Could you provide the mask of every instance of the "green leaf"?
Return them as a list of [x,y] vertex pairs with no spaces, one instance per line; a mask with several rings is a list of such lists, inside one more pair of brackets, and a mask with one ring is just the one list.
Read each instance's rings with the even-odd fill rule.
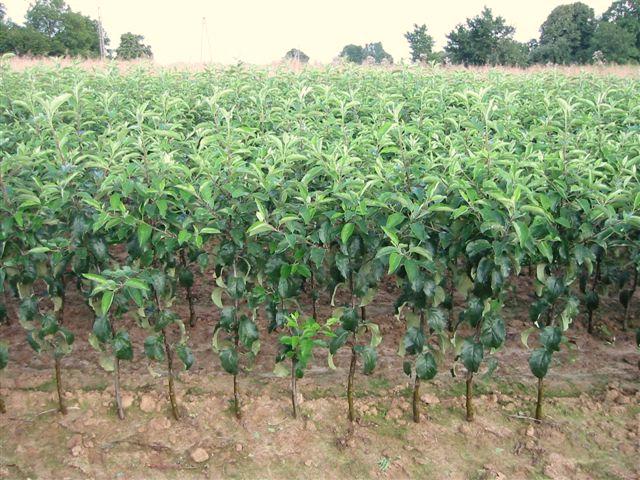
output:
[[115,369],[115,360],[113,356],[113,355],[106,353],[102,353],[99,357],[99,364],[105,371],[109,372],[113,372]]
[[131,342],[128,333],[125,331],[118,331],[114,337],[113,348],[116,357],[120,360],[129,360],[129,361],[133,359],[133,351]]
[[144,342],[144,347],[145,353],[149,359],[159,361],[165,360],[164,359],[163,336],[161,334],[157,335],[148,336]]
[[474,373],[478,372],[480,366],[484,355],[484,349],[481,342],[476,342],[471,339],[466,339],[463,344],[460,356],[465,368],[470,372]]
[[257,221],[250,226],[247,232],[250,236],[254,236],[263,233],[271,231],[278,231],[274,227],[267,223],[263,221]]
[[238,354],[235,349],[231,348],[226,348],[220,351],[220,358],[221,364],[224,370],[228,373],[234,375],[238,374]]
[[101,303],[101,309],[102,315],[107,315],[112,304],[114,297],[114,292],[112,291],[105,291],[102,296]]
[[412,355],[419,354],[422,352],[425,342],[425,336],[423,332],[417,327],[409,327],[403,339],[404,349],[407,354]]
[[133,288],[135,289],[148,291],[148,286],[143,282],[137,279],[132,278],[128,278],[130,279],[127,279],[124,285],[127,287]]
[[466,252],[469,257],[477,256],[491,249],[491,244],[487,240],[481,239],[468,243],[466,247]]
[[389,257],[389,267],[388,274],[390,275],[394,273],[399,267],[403,259],[402,255],[396,252],[392,252]]
[[437,372],[437,365],[434,357],[431,352],[427,352],[422,354],[417,357],[415,365],[417,377],[421,379],[427,381],[432,379],[436,376]]
[[52,250],[48,247],[36,247],[31,249],[26,253],[29,254],[40,254],[48,252]]
[[329,349],[330,355],[334,355],[346,342],[350,332],[341,328],[338,328],[335,333],[336,336],[332,338],[332,339],[329,343]]
[[242,344],[246,346],[247,348],[251,348],[251,346],[259,337],[259,333],[256,324],[251,320],[244,315],[239,324],[238,331],[239,338]]
[[358,324],[358,319],[359,321],[358,315],[355,309],[351,308],[346,308],[340,318],[343,329],[347,331],[354,332],[357,330]]
[[191,349],[184,343],[180,343],[176,348],[177,354],[184,366],[186,371],[190,369],[194,363],[195,359]]
[[180,231],[178,235],[178,243],[179,245],[183,245],[183,244],[191,239],[192,235],[191,233],[185,230],[180,230]]
[[370,346],[366,346],[361,349],[361,354],[363,362],[363,374],[367,375],[371,374],[375,368],[377,361],[377,350]]
[[549,263],[553,263],[553,253],[552,249],[548,243],[544,241],[538,241],[537,243],[538,249],[543,256],[547,259]]
[[211,295],[212,302],[219,308],[223,308],[222,298],[222,294],[223,292],[222,288],[216,288],[218,287],[214,288],[213,289]]
[[138,226],[137,232],[138,242],[141,247],[144,247],[150,238],[152,233],[152,227],[147,224],[142,222]]
[[386,228],[391,229],[392,229],[399,225],[405,220],[405,216],[403,214],[395,212],[387,218],[386,227]]
[[348,224],[343,225],[341,232],[341,240],[343,244],[347,244],[349,240],[354,232],[355,228],[355,225],[351,223],[346,223]]
[[504,343],[506,336],[506,331],[504,321],[500,318],[495,318],[490,321],[485,321],[482,326],[481,341],[484,346],[489,349],[494,349],[499,347]]
[[108,317],[101,315],[95,318],[93,326],[93,333],[96,337],[101,343],[105,343],[111,340],[112,332],[110,323]]
[[562,340],[562,331],[560,327],[548,326],[541,331],[540,336],[540,341],[543,347],[550,351],[550,352],[559,351],[560,344]]
[[533,351],[529,359],[529,365],[532,373],[538,378],[543,378],[546,376],[551,360],[551,352],[545,348],[540,348]]

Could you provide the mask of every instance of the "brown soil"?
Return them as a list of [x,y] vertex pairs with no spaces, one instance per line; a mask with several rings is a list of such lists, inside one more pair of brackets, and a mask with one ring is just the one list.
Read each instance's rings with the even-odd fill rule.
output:
[[[367,378],[358,372],[356,379],[358,421],[349,428],[345,391],[348,356],[346,349],[336,357],[337,371],[327,368],[326,357],[320,353],[298,386],[302,394],[301,419],[291,419],[287,379],[273,376],[277,336],[262,333],[262,348],[254,369],[240,376],[244,417],[239,423],[231,412],[232,383],[210,349],[210,336],[218,314],[209,301],[210,284],[196,288],[198,323],[189,336],[197,361],[191,371],[181,373],[176,383],[183,420],[173,421],[166,393],[166,373],[160,364],[148,364],[141,347],[146,333],[130,325],[137,360],[120,364],[127,418],[119,422],[114,408],[112,377],[98,366],[97,354],[86,341],[94,317],[75,292],[67,303],[65,322],[78,337],[72,354],[63,359],[63,378],[69,412],[65,417],[56,412],[52,357],[34,355],[24,340],[24,330],[16,323],[0,326],[0,336],[11,344],[11,362],[0,381],[8,412],[0,417],[0,478],[94,478],[98,479],[189,478],[373,478],[503,479],[526,478],[578,479],[606,478],[637,479],[640,475],[640,372],[631,334],[618,331],[623,309],[613,300],[604,302],[598,314],[605,328],[598,337],[586,335],[580,318],[569,332],[570,347],[557,354],[546,381],[545,421],[539,425],[531,420],[536,383],[527,366],[528,350],[520,343],[520,332],[528,326],[529,284],[521,277],[504,310],[509,325],[506,346],[496,353],[500,365],[492,377],[476,379],[476,421],[468,424],[464,419],[464,376],[450,376],[451,357],[433,382],[422,382],[423,423],[411,423],[410,386],[396,351],[404,328],[393,316],[394,287],[388,284],[367,312],[380,325],[384,335],[377,371]],[[329,299],[323,298],[319,314],[324,318],[330,315]],[[187,319],[187,303],[176,308]]]

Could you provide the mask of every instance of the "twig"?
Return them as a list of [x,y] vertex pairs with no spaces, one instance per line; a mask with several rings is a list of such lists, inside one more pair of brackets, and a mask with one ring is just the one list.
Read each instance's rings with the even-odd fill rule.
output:
[[[52,408],[39,413],[32,417],[31,421],[32,420],[42,415],[44,415],[50,413],[59,411],[59,408]],[[72,406],[67,408],[67,410],[80,410],[80,406]]]

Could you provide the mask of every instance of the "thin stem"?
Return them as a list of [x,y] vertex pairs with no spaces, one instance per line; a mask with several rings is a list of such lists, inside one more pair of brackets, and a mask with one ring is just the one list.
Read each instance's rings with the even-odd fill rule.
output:
[[[601,261],[597,259],[595,272],[592,284],[591,293],[595,293],[600,279]],[[593,317],[594,309],[588,309],[588,320],[587,329],[589,334],[593,334]]]
[[54,355],[55,374],[57,391],[59,407],[58,411],[64,415],[68,414],[67,413],[67,408],[64,402],[61,379],[61,359],[56,355]]
[[637,286],[638,274],[638,270],[634,267],[634,276],[631,290],[627,304],[625,308],[625,312],[623,322],[623,330],[628,330],[629,326],[629,320],[633,296],[635,292]]
[[117,413],[120,420],[124,420],[125,416],[121,397],[120,386],[120,365],[119,367],[120,360],[115,356],[114,381],[114,385]]
[[316,321],[318,319],[317,314],[317,303],[315,287],[315,277],[313,271],[311,271],[311,275],[310,279],[311,287],[312,307],[312,311],[313,317]]
[[466,420],[469,422],[473,421],[474,416],[473,403],[472,404],[473,373],[468,371],[466,381]]
[[[120,388],[120,359],[114,355],[114,391],[116,404],[116,408],[119,419],[122,420],[125,418],[124,409],[122,403]],[[116,332],[114,326],[110,319],[109,319],[112,335],[115,338]]]
[[233,382],[234,404],[234,412],[237,419],[240,420],[242,416],[241,406],[240,401],[240,397],[238,381],[237,375],[233,375]]
[[168,375],[168,385],[170,402],[171,404],[172,414],[175,420],[179,420],[180,416],[179,415],[177,403],[174,388],[173,358],[173,356],[167,337],[165,329],[163,329],[162,332],[165,351],[167,361]]
[[348,379],[347,396],[348,404],[348,418],[350,422],[354,422],[355,416],[353,398],[353,391],[354,379],[356,363],[356,351],[354,346],[352,344],[351,352],[351,356],[349,372]]
[[[194,327],[196,323],[196,317],[194,303],[195,303],[193,297],[191,284],[185,287],[186,293],[189,309],[189,326]],[[184,269],[188,269],[188,264],[184,250],[180,250],[180,257],[181,263]]]
[[4,399],[4,396],[3,398],[1,394],[0,397],[0,414],[5,414],[6,412],[6,407]]
[[[415,423],[420,423],[420,392],[419,394],[420,387],[420,379],[416,373],[414,381],[413,396],[413,419]],[[424,332],[425,317],[424,310],[420,308],[420,323],[419,327],[421,332]]]
[[543,380],[542,378],[538,378],[537,393],[537,398],[535,414],[535,418],[538,422],[542,420],[542,412],[543,390]]
[[295,367],[295,361],[293,357],[291,360],[291,394],[293,414],[293,419],[297,419],[298,406],[297,395],[297,381]]

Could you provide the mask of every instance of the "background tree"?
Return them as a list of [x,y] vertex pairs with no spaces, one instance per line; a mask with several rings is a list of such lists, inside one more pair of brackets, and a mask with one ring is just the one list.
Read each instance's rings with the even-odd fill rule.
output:
[[635,37],[635,47],[640,51],[640,0],[616,0],[603,15],[603,21],[613,23],[621,28]]
[[63,20],[66,13],[69,12],[69,7],[65,4],[64,0],[36,0],[36,2],[30,6],[25,17],[25,26],[32,28],[53,39],[63,28]]
[[431,60],[433,54],[432,50],[434,45],[433,37],[427,33],[427,28],[425,24],[421,25],[414,24],[414,29],[405,33],[404,35],[408,42],[411,53],[411,59],[413,62],[426,61]]
[[374,59],[375,63],[379,64],[386,61],[393,64],[393,57],[388,53],[384,49],[381,42],[367,43],[363,49],[364,61],[367,57],[371,57]]
[[635,38],[634,34],[615,23],[611,23],[604,21],[599,23],[593,37],[593,50],[601,52],[604,61],[622,64],[639,61],[639,52],[635,45]]
[[[93,57],[100,56],[100,46],[98,22],[89,17],[73,11],[67,6],[63,0],[37,0],[28,10],[25,17],[25,30],[18,35],[24,42],[37,45],[41,44],[41,38],[35,38],[31,40],[28,37],[36,32],[48,39],[49,45],[46,52],[39,52],[54,56],[63,55]],[[31,54],[35,48],[30,48]],[[105,38],[105,44],[109,40]]]
[[466,24],[460,24],[451,32],[447,36],[448,42],[445,50],[450,60],[454,63],[468,65],[485,65],[492,62],[497,63],[501,55],[500,50],[504,50],[502,56],[512,48],[512,44],[505,44],[505,42],[513,42],[512,37],[515,31],[514,27],[507,25],[505,20],[502,16],[494,17],[491,10],[485,7],[481,14],[473,18],[466,20]]
[[119,47],[116,50],[116,55],[118,59],[124,60],[128,60],[140,58],[152,58],[153,54],[150,46],[143,43],[144,36],[131,33],[130,31],[121,35]]
[[496,51],[489,56],[488,63],[494,65],[502,65],[516,67],[525,67],[529,65],[530,49],[529,45],[509,38],[499,40]]
[[550,62],[558,64],[585,63],[591,60],[593,51],[592,38],[596,28],[596,21],[593,9],[580,1],[572,4],[562,5],[555,8],[542,25],[539,47],[534,54],[535,61]]
[[13,23],[0,25],[0,54],[9,52],[18,55],[28,55],[39,56],[48,55],[50,51],[50,39],[34,29],[17,25]]
[[358,64],[362,63],[365,57],[363,47],[358,45],[350,44],[344,47],[341,52],[339,56],[346,59],[347,61]]
[[292,60],[300,62],[304,64],[308,63],[310,57],[300,50],[296,48],[292,48],[286,53],[284,58],[287,60]]

